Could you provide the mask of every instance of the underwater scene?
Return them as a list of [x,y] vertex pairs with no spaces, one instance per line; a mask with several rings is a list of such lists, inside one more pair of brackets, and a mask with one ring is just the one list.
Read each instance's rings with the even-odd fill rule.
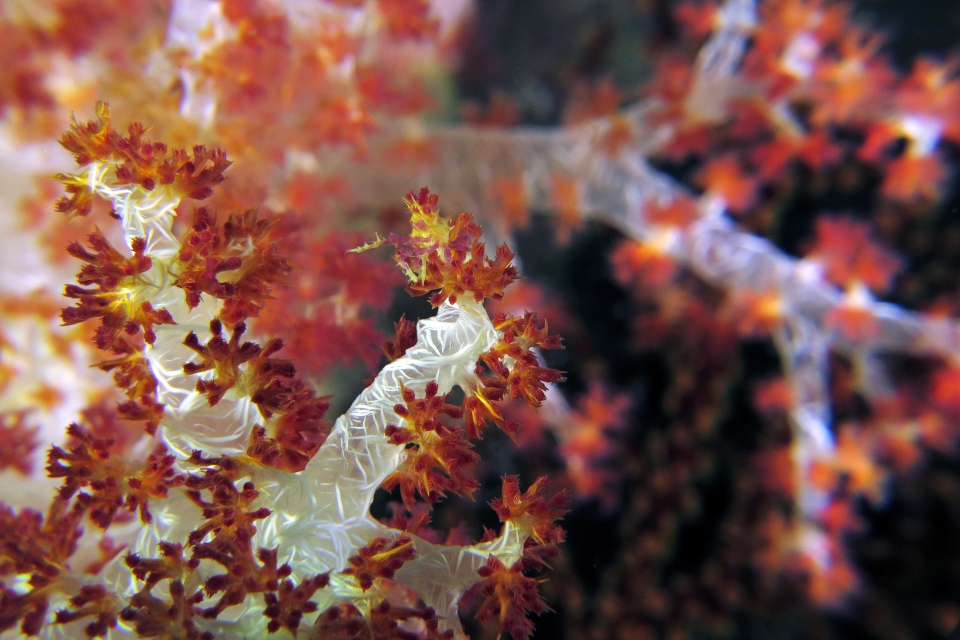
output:
[[0,637],[357,640],[946,640],[960,637],[960,7],[951,0],[118,0],[0,0]]

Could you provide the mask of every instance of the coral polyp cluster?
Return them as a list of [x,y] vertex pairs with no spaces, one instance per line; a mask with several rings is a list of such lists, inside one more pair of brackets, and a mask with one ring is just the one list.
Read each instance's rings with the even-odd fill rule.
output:
[[[528,636],[598,640],[775,636],[874,640],[952,637],[960,623],[958,420],[960,416],[960,194],[960,65],[953,53],[958,4],[949,0],[658,0],[646,2],[404,0],[10,0],[0,3],[0,443],[0,627],[5,635],[395,637]],[[560,489],[573,496],[559,539]]]
[[[408,330],[387,350],[392,360],[333,425],[324,419],[330,404],[297,375],[295,360],[278,357],[283,341],[244,341],[246,323],[271,304],[273,287],[285,283],[292,266],[280,253],[273,233],[281,216],[243,212],[220,222],[207,208],[196,208],[192,225],[179,234],[173,224],[182,199],[204,200],[229,164],[221,152],[193,152],[200,169],[175,149],[179,169],[166,176],[163,159],[137,165],[141,178],[130,180],[130,147],[163,151],[163,145],[141,141],[139,125],[122,137],[113,130],[106,105],[99,106],[97,122],[75,125],[62,141],[81,165],[76,173],[59,177],[72,195],[61,209],[87,215],[92,199],[106,199],[123,232],[124,249],[114,248],[99,230],[89,236],[90,251],[75,242],[68,251],[85,263],[67,295],[80,301],[62,312],[65,325],[98,320],[93,342],[108,358],[100,363],[126,395],[114,419],[145,421],[145,434],[131,442],[95,433],[96,425],[78,421],[69,427],[67,444],[50,449],[46,472],[62,484],[45,515],[32,509],[4,510],[2,626],[29,635],[57,633],[95,637],[128,633],[141,637],[262,637],[283,630],[298,637],[449,638],[462,636],[457,603],[472,586],[489,597],[477,614],[483,623],[496,615],[502,630],[522,639],[533,629],[525,614],[546,610],[527,571],[539,571],[564,533],[553,522],[564,513],[562,493],[545,499],[543,479],[521,494],[515,476],[504,479],[503,499],[494,502],[503,530],[471,545],[443,545],[422,538],[426,511],[397,529],[377,521],[369,512],[376,490],[399,485],[406,508],[434,504],[450,491],[471,495],[477,486],[468,472],[479,458],[472,445],[488,421],[507,427],[496,404],[509,395],[538,408],[547,383],[561,379],[559,372],[540,366],[533,348],[558,348],[560,343],[534,315],[491,320],[481,303],[486,296],[499,297],[517,274],[505,246],[490,260],[467,213],[452,221],[439,216],[438,199],[425,189],[407,197],[413,230],[409,238],[391,237],[404,272],[416,274],[407,286],[415,294],[429,294],[439,313]],[[89,546],[101,548],[101,559],[85,568],[80,563]],[[422,271],[403,247],[421,247]],[[460,388],[462,408],[446,401],[453,388]],[[425,225],[436,236],[423,243]]]

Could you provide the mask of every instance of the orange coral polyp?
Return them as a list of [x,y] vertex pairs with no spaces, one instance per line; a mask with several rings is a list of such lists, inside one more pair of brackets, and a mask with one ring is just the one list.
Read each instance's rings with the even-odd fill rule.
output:
[[468,473],[479,459],[459,427],[446,424],[439,419],[442,414],[458,419],[463,413],[460,407],[446,403],[446,395],[437,395],[438,387],[434,380],[427,384],[424,397],[419,399],[411,389],[402,388],[405,405],[397,404],[394,411],[403,419],[404,426],[388,425],[383,434],[395,445],[409,445],[399,466],[382,484],[388,490],[399,484],[404,505],[410,510],[414,505],[414,495],[416,491],[429,503],[435,502],[451,491],[470,496],[479,485]]
[[522,529],[529,532],[533,539],[540,545],[556,544],[564,540],[564,532],[555,522],[565,514],[566,494],[560,491],[549,499],[545,497],[546,476],[542,476],[529,486],[526,492],[521,493],[518,476],[505,476],[503,480],[502,497],[490,502],[491,507],[495,510],[502,522],[511,522]]
[[503,338],[481,357],[481,361],[488,366],[495,376],[501,380],[501,387],[514,399],[521,398],[532,408],[538,408],[545,399],[546,383],[561,382],[564,378],[559,371],[541,366],[532,348],[555,349],[563,348],[559,336],[550,336],[546,322],[541,323],[536,313],[526,312],[523,317],[507,317],[500,313],[494,320],[494,326],[503,333]]
[[386,239],[380,239],[353,250],[358,253],[385,244],[392,244],[397,248],[395,259],[408,278],[407,290],[413,295],[423,295],[434,292],[429,300],[435,308],[445,301],[455,303],[459,296],[471,293],[477,302],[482,302],[485,298],[500,299],[506,287],[519,278],[519,270],[511,264],[515,254],[504,244],[497,248],[494,258],[485,257],[485,243],[480,242],[481,230],[469,213],[462,213],[453,220],[441,218],[438,213],[438,197],[425,187],[418,193],[410,192],[404,200],[411,215],[412,232],[406,237],[393,234]]

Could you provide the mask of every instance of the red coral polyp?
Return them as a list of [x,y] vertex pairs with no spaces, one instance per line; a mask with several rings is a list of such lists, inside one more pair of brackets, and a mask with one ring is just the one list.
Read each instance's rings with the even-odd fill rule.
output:
[[508,569],[499,559],[491,554],[486,564],[477,571],[484,580],[478,593],[483,599],[476,615],[477,620],[484,625],[496,616],[500,633],[508,634],[515,640],[527,640],[533,631],[533,622],[527,617],[529,613],[541,614],[550,610],[539,594],[537,586],[537,579],[523,575],[522,561],[518,561]]
[[174,457],[161,445],[149,456],[145,463],[131,463],[112,453],[113,440],[96,437],[85,427],[75,423],[68,428],[68,434],[71,438],[66,450],[57,446],[52,447],[48,454],[47,472],[49,477],[64,479],[59,491],[60,499],[67,500],[76,495],[75,508],[88,514],[91,520],[105,530],[117,517],[120,510],[139,511],[141,521],[148,524],[152,519],[148,506],[150,498],[167,498],[169,489],[181,486],[185,479],[173,471]]
[[183,365],[184,373],[190,375],[212,370],[214,375],[210,378],[197,380],[196,391],[206,395],[210,406],[216,406],[225,393],[236,384],[241,374],[239,366],[259,355],[262,351],[259,345],[249,341],[241,344],[240,340],[247,326],[241,322],[235,326],[229,342],[223,338],[221,320],[215,319],[210,324],[211,338],[204,344],[200,344],[199,339],[194,332],[189,332],[183,344],[197,353],[202,359],[198,362],[188,362]]
[[152,286],[140,276],[152,268],[152,260],[144,254],[146,244],[143,238],[135,238],[131,247],[133,256],[125,257],[113,247],[98,229],[87,238],[92,251],[86,249],[78,242],[71,243],[67,249],[69,254],[85,262],[77,277],[78,283],[85,286],[67,285],[64,296],[78,300],[77,306],[63,309],[61,316],[64,325],[71,325],[99,317],[102,323],[94,338],[95,345],[102,350],[110,350],[120,337],[121,331],[133,336],[142,329],[144,340],[152,345],[156,338],[153,326],[159,324],[175,324],[169,312],[164,309],[155,309],[148,300],[142,299],[144,289]]
[[349,558],[350,567],[344,570],[343,574],[353,576],[361,588],[365,591],[373,587],[375,580],[380,578],[391,579],[404,563],[416,557],[416,550],[409,535],[401,535],[394,540],[381,537],[376,538],[367,545],[359,550],[357,554]]
[[[185,291],[187,304],[192,308],[200,304],[203,293],[226,301],[219,317],[229,324],[235,324],[249,317],[257,316],[276,285],[288,284],[288,277],[293,268],[292,263],[280,255],[277,246],[281,230],[277,227],[282,217],[276,215],[260,216],[252,210],[231,214],[223,224],[205,206],[196,210],[191,228],[183,237],[177,263],[179,272],[174,284]],[[219,280],[220,275],[229,272],[229,280]]]
[[249,361],[245,385],[253,402],[267,421],[266,426],[254,428],[246,455],[262,464],[288,471],[302,471],[325,440],[330,424],[322,418],[331,405],[326,397],[317,397],[312,389],[300,379],[295,378],[296,370],[291,361],[271,358],[284,345],[278,338],[267,343],[259,355]]
[[[122,135],[112,128],[108,104],[100,102],[96,106],[97,120],[81,124],[74,120],[69,131],[61,137],[60,144],[75,157],[78,164],[82,166],[95,162],[105,162],[115,166],[115,183],[119,185],[135,184],[150,192],[159,185],[170,185],[181,198],[205,199],[211,195],[213,188],[225,179],[223,173],[232,164],[221,149],[208,150],[203,146],[195,146],[190,153],[183,149],[168,150],[167,145],[142,140],[146,130],[141,123],[131,123],[126,136]],[[86,216],[92,208],[92,198],[86,181],[76,176],[60,174],[56,178],[65,184],[68,194],[57,202],[57,210],[70,215]]]

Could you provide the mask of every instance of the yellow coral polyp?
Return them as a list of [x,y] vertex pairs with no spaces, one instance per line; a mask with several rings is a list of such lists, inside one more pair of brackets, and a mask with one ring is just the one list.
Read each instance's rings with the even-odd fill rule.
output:
[[449,241],[450,225],[448,221],[442,218],[434,211],[426,210],[414,199],[408,196],[404,201],[411,215],[411,223],[413,230],[410,235],[413,238],[422,238],[430,240],[444,247]]
[[115,300],[111,305],[112,310],[118,310],[122,309],[126,315],[131,316],[140,308],[141,302],[150,300],[150,296],[145,296],[145,288],[150,285],[137,276],[132,276],[128,282],[120,285],[114,290]]

